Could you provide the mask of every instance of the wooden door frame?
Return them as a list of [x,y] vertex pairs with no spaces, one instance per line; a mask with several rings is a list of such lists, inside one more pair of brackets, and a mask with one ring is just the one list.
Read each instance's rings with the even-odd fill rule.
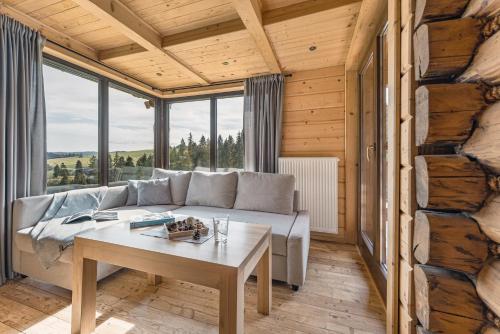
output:
[[[360,167],[358,171],[357,206],[358,204],[357,243],[358,249],[370,271],[370,275],[377,286],[379,293],[385,304],[387,304],[387,266],[382,265],[381,260],[382,253],[381,252],[383,245],[380,244],[382,232],[381,209],[381,191],[382,187],[381,168],[383,140],[384,133],[381,132],[382,123],[389,115],[384,115],[386,110],[383,109],[382,82],[382,48],[381,39],[383,35],[388,36],[388,28],[387,17],[385,14],[383,19],[380,23],[363,59],[360,63],[361,67],[358,76],[358,86],[359,94],[358,99],[359,113],[360,115],[358,124],[359,142],[357,149],[360,160]],[[376,131],[375,135],[377,148],[376,153],[377,168],[376,173],[376,199],[377,203],[375,209],[374,218],[376,222],[374,227],[376,240],[369,240],[373,242],[371,252],[367,244],[366,238],[361,230],[361,188],[362,186],[361,181],[362,177],[361,162],[364,152],[362,138],[363,121],[362,84],[362,76],[370,62],[373,62],[374,70],[374,77],[373,88],[375,96],[374,112],[376,113]],[[389,133],[389,129],[385,129],[385,133]],[[389,209],[387,213],[389,216]]]
[[387,333],[398,333],[399,301],[399,188],[400,140],[399,136],[400,130],[400,33],[401,26],[400,19],[401,4],[396,0],[378,0],[368,1],[364,0],[362,4],[349,52],[349,56],[346,65],[346,97],[346,194],[346,238],[349,242],[357,244],[357,225],[359,221],[357,210],[359,155],[359,131],[358,126],[360,118],[359,93],[359,66],[366,53],[364,47],[378,32],[371,27],[376,27],[386,16],[388,20],[388,41],[389,73],[388,78],[389,92],[389,121],[391,133],[389,147],[391,162],[390,175],[392,176],[389,191],[389,200],[390,204],[388,232],[390,236],[387,257],[387,291],[386,324]]

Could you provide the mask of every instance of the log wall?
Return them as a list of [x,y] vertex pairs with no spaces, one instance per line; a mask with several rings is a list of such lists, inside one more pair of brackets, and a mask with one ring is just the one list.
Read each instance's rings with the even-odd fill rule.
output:
[[[405,85],[415,93],[406,92],[407,99],[414,102],[414,108],[408,106],[407,119],[415,119],[413,143],[415,184],[416,212],[403,215],[401,221],[401,245],[412,244],[401,255],[413,257],[413,292],[404,294],[415,297],[414,332],[426,334],[439,333],[500,333],[500,260],[499,256],[500,226],[500,114],[500,80],[500,0],[415,0],[413,43],[413,80]],[[412,130],[404,129],[401,136],[407,136]],[[402,143],[410,143],[410,139],[402,137]],[[407,282],[400,281],[400,285],[407,286]],[[406,103],[403,99],[402,111]],[[405,152],[413,149],[405,148]]]
[[[400,176],[400,228],[399,293],[399,332],[403,334],[414,333],[416,328],[414,276],[414,260],[412,246],[416,203],[415,190],[415,177],[414,158],[416,153],[415,144],[415,81],[413,55],[413,42],[415,15],[415,0],[401,0],[401,88],[400,161],[401,165]],[[418,19],[423,19],[431,14],[421,11]]]

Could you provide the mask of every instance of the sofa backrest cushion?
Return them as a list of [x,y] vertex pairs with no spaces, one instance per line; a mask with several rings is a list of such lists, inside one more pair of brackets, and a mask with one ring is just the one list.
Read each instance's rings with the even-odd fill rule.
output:
[[187,171],[182,171],[168,170],[157,168],[153,170],[152,180],[153,179],[169,178],[169,183],[172,200],[173,204],[181,206],[185,204],[187,194],[189,186],[192,173]]
[[226,208],[232,208],[234,204],[238,179],[238,175],[236,172],[222,173],[215,173],[193,172],[191,178],[186,200],[186,205],[195,206],[206,206]]
[[126,204],[128,195],[128,186],[117,186],[115,187],[109,187],[104,198],[99,207],[99,210],[105,210],[123,206]]
[[137,205],[141,206],[164,205],[172,203],[171,194],[169,186],[169,178],[161,178],[163,179],[142,180],[138,181],[137,186]]
[[128,193],[127,197],[126,206],[135,205],[137,205],[137,199],[138,193],[137,188],[138,180],[128,180],[128,186],[127,184]]
[[293,175],[265,173],[247,172],[241,172],[239,175],[236,200],[235,199],[234,209],[268,212],[288,215],[293,213],[294,203],[294,197],[295,179]]

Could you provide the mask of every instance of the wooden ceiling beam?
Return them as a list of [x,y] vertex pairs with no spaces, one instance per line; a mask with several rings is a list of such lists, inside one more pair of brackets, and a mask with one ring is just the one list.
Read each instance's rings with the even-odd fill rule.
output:
[[[314,15],[314,14],[359,2],[361,0],[311,0],[267,11],[262,14],[263,27],[270,25],[277,24],[308,15]],[[183,44],[211,38],[220,38],[226,35],[241,32],[246,30],[244,23],[239,18],[234,20],[228,21],[200,28],[163,37],[162,42],[163,48],[174,47]],[[136,44],[132,44],[109,49],[99,52],[99,59],[104,60],[120,57],[124,57],[143,52],[148,51]]]
[[367,51],[371,45],[371,42],[376,34],[380,24],[386,17],[385,12],[387,8],[387,0],[363,0],[358,17],[355,28],[346,59],[346,71],[359,70],[362,62]]
[[[171,53],[162,48],[162,38],[159,33],[122,3],[118,0],[73,0],[80,6],[121,32],[140,46],[145,49],[159,54],[165,57],[171,61],[172,65],[176,67],[186,75],[191,78],[196,82],[204,85],[209,83],[209,81]],[[138,50],[135,46],[133,49]]]
[[281,69],[278,58],[268,37],[264,29],[261,5],[259,0],[233,0],[234,7],[254,41],[269,69],[273,73],[281,73]]

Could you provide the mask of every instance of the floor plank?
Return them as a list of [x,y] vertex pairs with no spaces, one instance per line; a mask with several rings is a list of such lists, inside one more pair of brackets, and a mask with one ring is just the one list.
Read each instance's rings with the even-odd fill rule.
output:
[[[358,252],[354,246],[312,241],[306,283],[298,292],[294,292],[285,284],[273,283],[273,304],[271,313],[268,317],[257,313],[256,281],[251,278],[245,286],[245,334],[275,334],[288,333],[329,334],[342,333],[348,334],[385,333],[385,310]],[[99,282],[97,294],[97,322],[96,333],[187,333],[192,334],[217,333],[219,291],[185,282],[164,278],[162,283],[156,286],[148,285],[146,273],[124,269]],[[0,288],[0,334],[23,333],[69,333],[71,314],[71,292],[57,287],[26,278],[21,280],[11,281]]]

